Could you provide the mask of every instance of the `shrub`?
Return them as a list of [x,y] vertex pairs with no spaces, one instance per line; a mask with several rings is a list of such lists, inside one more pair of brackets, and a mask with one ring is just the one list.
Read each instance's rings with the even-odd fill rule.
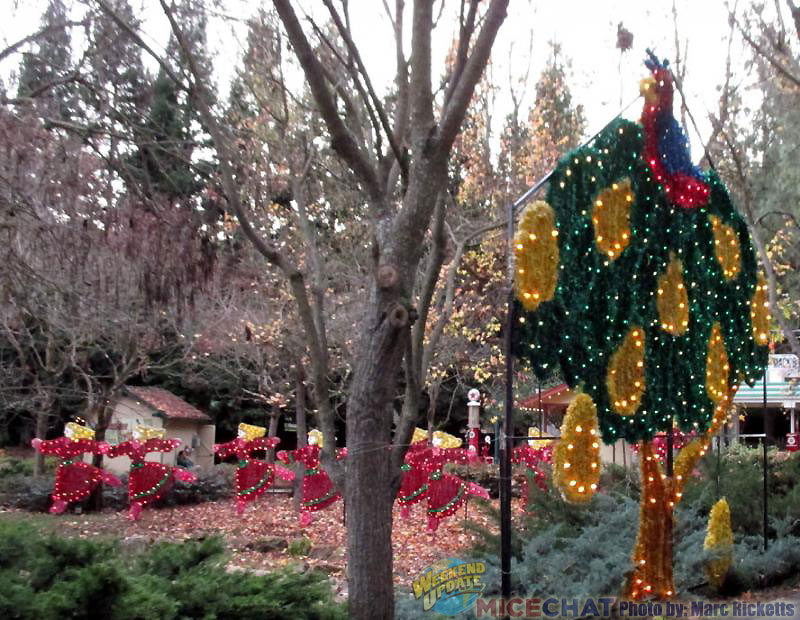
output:
[[47,512],[51,503],[50,496],[54,483],[54,478],[51,474],[37,477],[23,474],[15,474],[0,478],[0,505],[10,507],[17,508],[33,512]]
[[289,542],[287,549],[287,552],[293,557],[300,557],[308,555],[312,546],[312,542],[307,536],[302,536]]
[[[734,527],[733,563],[726,579],[717,591],[708,584],[706,568],[716,557],[714,552],[703,550],[709,509],[716,500],[716,453],[708,453],[700,467],[701,475],[690,482],[675,513],[674,577],[680,594],[703,597],[732,596],[745,591],[792,583],[800,577],[800,538],[796,534],[800,524],[793,515],[800,509],[796,501],[799,485],[793,483],[798,460],[770,454],[770,530],[777,534],[777,540],[771,540],[768,552],[763,551],[761,492],[763,483],[759,458],[761,451],[735,447],[730,454],[722,454],[720,460],[722,471],[720,490],[728,495]],[[554,597],[619,596],[628,573],[632,570],[630,557],[638,526],[640,486],[636,470],[613,467],[605,467],[600,483],[600,489],[585,507],[567,504],[549,484],[545,492],[532,484],[530,491],[529,515],[513,514],[512,544],[512,592],[517,597]],[[468,528],[480,534],[477,545],[461,559],[480,559],[487,563],[483,596],[500,596],[499,536],[469,522]],[[420,602],[402,591],[397,597],[397,620],[416,618],[421,614]],[[490,512],[499,523],[499,511],[490,508]],[[473,610],[463,617],[475,617]]]
[[207,468],[192,470],[197,476],[196,482],[189,484],[177,480],[172,491],[164,500],[167,505],[176,505],[195,504],[210,501],[216,501],[232,497],[235,487],[234,482],[235,466],[230,464],[221,464]]
[[29,476],[33,474],[33,462],[29,459],[21,459],[10,457],[2,457],[0,460],[0,478],[19,475],[27,475]]
[[279,572],[263,575],[227,571],[223,544],[216,538],[175,543],[158,543],[139,553],[123,553],[115,543],[44,536],[26,522],[1,519],[0,528],[0,617],[11,619],[110,618],[114,620],[169,620],[174,618],[263,619],[295,618],[313,620],[333,620],[345,617],[344,606],[334,603],[327,577],[318,573]]

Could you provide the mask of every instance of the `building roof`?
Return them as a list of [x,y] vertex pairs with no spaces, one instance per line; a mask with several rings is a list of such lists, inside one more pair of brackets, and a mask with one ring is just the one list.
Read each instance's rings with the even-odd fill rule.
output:
[[[543,406],[558,405],[567,405],[574,397],[575,393],[571,390],[567,384],[562,383],[548,389],[542,390],[541,395],[541,402]],[[538,392],[534,392],[533,394],[520,400],[519,407],[527,409],[537,409],[539,405],[539,396]]]
[[168,419],[182,419],[203,422],[211,422],[210,417],[174,394],[164,389],[156,387],[127,387],[126,390],[129,396],[149,406]]
[[[800,402],[800,390],[795,384],[785,381],[775,382],[767,381],[766,399],[768,406],[774,406],[777,404],[796,402]],[[736,404],[751,405],[758,406],[763,404],[764,398],[764,382],[761,378],[751,387],[743,382],[734,396],[733,402]]]

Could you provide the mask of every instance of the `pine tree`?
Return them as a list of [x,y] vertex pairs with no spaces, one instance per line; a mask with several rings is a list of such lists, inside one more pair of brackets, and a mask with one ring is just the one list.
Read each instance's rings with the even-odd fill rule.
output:
[[582,105],[574,105],[568,82],[569,63],[562,58],[560,46],[555,43],[550,43],[552,54],[536,85],[535,103],[529,113],[527,130],[528,138],[524,161],[529,175],[528,182],[533,183],[549,171],[561,155],[577,146],[585,127],[585,121]]
[[501,139],[498,168],[499,176],[505,180],[509,197],[513,199],[552,168],[562,154],[577,145],[585,128],[585,120],[582,105],[574,105],[569,84],[569,60],[564,58],[558,45],[551,42],[551,55],[537,82],[535,99],[526,119],[520,118],[519,111],[513,111],[506,119]]
[[[195,149],[205,141],[202,124],[189,96],[176,84],[162,67],[153,83],[149,99],[150,103],[145,123],[139,128],[137,139],[138,149],[131,162],[134,174],[151,196],[163,196],[171,203],[185,203],[204,188],[211,170],[211,163],[203,161],[195,161]],[[202,4],[189,0],[184,0],[175,10],[176,18],[182,22],[187,43],[207,79],[211,80],[211,63],[206,53],[206,19]],[[167,44],[167,53],[171,61],[173,73],[179,74],[186,72],[187,58],[173,35]]]
[[41,20],[43,34],[39,39],[35,50],[24,54],[19,75],[17,98],[34,98],[37,112],[47,118],[68,119],[77,113],[77,94],[75,85],[70,78],[74,72],[71,56],[72,51],[67,10],[62,0],[50,0]]
[[[117,134],[121,128],[141,125],[150,89],[150,80],[144,68],[140,49],[129,35],[103,10],[93,17],[88,51],[90,72],[83,77],[82,100],[94,109],[93,123],[107,123]],[[109,4],[117,16],[135,27],[138,21],[128,0],[110,0]]]

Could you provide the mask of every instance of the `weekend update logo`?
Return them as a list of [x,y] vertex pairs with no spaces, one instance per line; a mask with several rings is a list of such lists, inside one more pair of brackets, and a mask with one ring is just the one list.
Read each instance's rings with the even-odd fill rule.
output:
[[417,600],[422,599],[423,611],[434,611],[441,614],[453,616],[468,610],[474,606],[484,589],[485,585],[481,579],[486,569],[484,562],[466,562],[452,558],[439,561],[428,568],[412,583],[414,595]]

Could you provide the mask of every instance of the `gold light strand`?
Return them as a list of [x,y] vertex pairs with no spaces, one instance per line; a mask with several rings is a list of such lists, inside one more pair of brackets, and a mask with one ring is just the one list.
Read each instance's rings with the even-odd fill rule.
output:
[[717,589],[721,587],[732,563],[733,555],[733,534],[731,526],[730,510],[726,499],[722,498],[714,505],[710,511],[706,537],[704,543],[704,551],[715,551],[715,557],[709,560],[706,566],[706,572],[710,583]]
[[634,198],[630,180],[626,178],[601,191],[595,198],[593,202],[592,218],[597,249],[611,261],[616,260],[630,243],[630,213]]
[[544,301],[548,301],[553,298],[557,284],[559,255],[558,236],[554,210],[545,201],[537,201],[526,208],[514,241],[515,255],[515,283],[516,293],[526,310],[533,311]]
[[720,323],[714,322],[707,345],[706,388],[709,398],[715,403],[719,403],[726,398],[728,391],[729,360],[722,335]]
[[768,345],[769,326],[770,318],[767,283],[763,276],[759,274],[755,290],[751,302],[751,318],[753,337],[756,343],[763,346]]
[[143,425],[139,425],[135,427],[133,434],[135,438],[145,441],[152,439],[165,439],[165,430],[162,428],[157,428]]
[[[455,436],[439,430],[432,432],[433,443],[438,447],[444,449],[453,448],[459,448],[463,443],[461,439]],[[416,427],[413,433],[411,441],[412,444],[428,440],[428,432],[424,429]]]
[[644,369],[645,335],[643,328],[634,325],[628,333],[618,348],[612,356],[608,367],[607,386],[612,408],[616,412],[622,415],[632,415],[637,411],[641,404],[642,397],[645,391],[645,373]]
[[683,335],[688,328],[689,320],[689,303],[686,288],[682,277],[683,267],[682,262],[671,254],[667,270],[658,277],[657,304],[661,329],[675,336]]
[[584,503],[589,501],[597,488],[600,474],[600,452],[597,411],[592,399],[586,394],[580,393],[567,409],[561,431],[561,437],[554,451],[554,483],[562,492],[566,500],[575,503]]
[[74,422],[68,422],[64,427],[69,430],[64,434],[74,441],[77,441],[83,439],[93,440],[95,436],[95,431],[89,427],[78,424]]
[[713,215],[709,215],[709,220],[711,221],[715,248],[715,254],[722,269],[724,278],[730,280],[736,278],[741,270],[741,252],[738,238],[734,230],[731,226],[724,224],[718,216]]

